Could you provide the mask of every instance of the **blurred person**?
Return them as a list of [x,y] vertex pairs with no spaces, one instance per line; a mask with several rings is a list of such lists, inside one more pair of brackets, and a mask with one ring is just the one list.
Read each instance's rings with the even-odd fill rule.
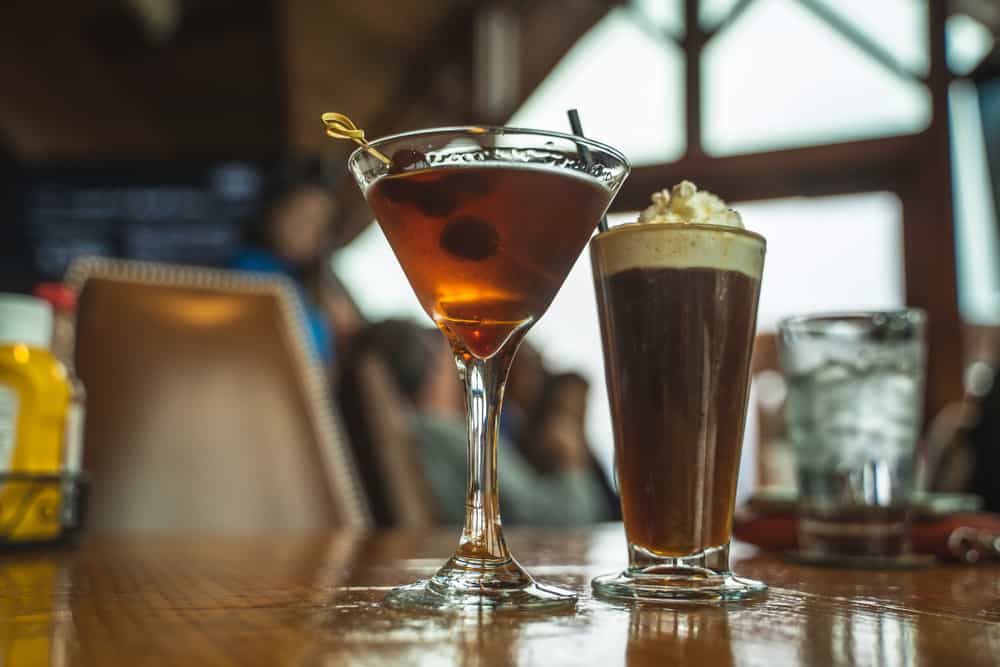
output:
[[590,457],[585,437],[586,403],[590,385],[583,376],[575,373],[565,373],[545,377],[517,441],[523,456],[538,470],[547,474],[564,467],[582,467],[589,464]]
[[980,362],[978,368],[980,386],[974,391],[967,390],[962,400],[947,406],[932,420],[927,439],[928,464],[931,489],[938,492],[975,494],[982,498],[984,511],[1000,512],[1000,373],[997,365]]
[[503,409],[501,413],[500,432],[503,437],[515,443],[519,441],[533,406],[538,403],[549,374],[541,354],[529,341],[523,341],[514,359],[505,389]]
[[[386,363],[400,391],[411,406],[411,435],[424,463],[424,472],[436,501],[440,520],[450,524],[460,524],[464,519],[464,499],[467,481],[467,457],[468,439],[465,421],[464,391],[458,379],[452,353],[437,332],[404,320],[388,320],[368,326],[360,335],[351,356],[355,358],[363,352],[374,352]],[[613,517],[613,510],[608,504],[603,481],[595,471],[585,440],[578,434],[575,417],[568,427],[565,413],[554,411],[552,420],[538,430],[547,441],[543,446],[547,470],[539,470],[523,455],[521,449],[501,434],[498,444],[501,513],[507,523],[578,524],[607,520]],[[554,404],[564,405],[561,399]]]
[[368,324],[367,320],[358,305],[336,273],[329,262],[323,262],[322,268],[316,291],[317,295],[318,307],[331,326],[336,335],[337,347],[345,350],[350,348],[354,339]]
[[586,422],[588,398],[590,388],[588,380],[578,373],[546,374],[516,442],[523,456],[538,470],[545,474],[552,474],[561,469],[573,468],[588,469],[600,485],[603,498],[609,510],[609,519],[621,519],[619,499],[601,467],[592,454],[586,436]]
[[277,177],[266,191],[260,216],[248,226],[243,245],[231,260],[229,267],[236,270],[283,275],[293,281],[305,313],[307,329],[314,353],[328,368],[332,366],[334,355],[334,335],[330,320],[320,309],[318,301],[321,283],[332,248],[332,242],[338,209],[338,203],[333,193],[317,176],[298,175],[291,177]]

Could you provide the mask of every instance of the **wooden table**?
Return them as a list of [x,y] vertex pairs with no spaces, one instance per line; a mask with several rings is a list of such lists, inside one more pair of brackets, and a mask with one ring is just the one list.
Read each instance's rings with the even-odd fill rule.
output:
[[0,662],[4,667],[46,665],[192,665],[601,665],[826,665],[1000,665],[1000,567],[945,566],[910,572],[847,571],[796,566],[737,544],[735,569],[772,585],[767,599],[744,607],[679,609],[614,607],[590,598],[589,581],[594,575],[621,568],[626,553],[620,525],[579,531],[509,531],[510,546],[535,575],[583,591],[576,613],[445,616],[389,611],[378,605],[387,588],[430,574],[455,546],[455,530],[422,534],[331,535],[314,537],[93,539],[76,549],[0,556]]

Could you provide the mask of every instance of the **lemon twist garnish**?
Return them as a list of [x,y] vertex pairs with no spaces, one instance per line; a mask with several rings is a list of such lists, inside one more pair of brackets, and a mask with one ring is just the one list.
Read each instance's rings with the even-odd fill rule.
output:
[[385,155],[370,145],[366,139],[364,130],[358,128],[350,118],[343,114],[332,112],[322,114],[321,119],[326,129],[326,134],[330,137],[338,139],[347,139],[355,142],[370,154],[388,165],[392,164],[391,160]]

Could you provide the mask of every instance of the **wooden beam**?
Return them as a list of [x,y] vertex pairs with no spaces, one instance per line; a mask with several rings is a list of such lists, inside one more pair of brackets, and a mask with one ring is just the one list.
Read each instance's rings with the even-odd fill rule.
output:
[[518,106],[531,95],[579,39],[615,7],[624,4],[624,0],[549,0],[545,2],[534,2],[530,1],[520,3],[522,31],[522,49],[521,96],[515,105],[507,111],[505,117],[494,119],[502,123],[517,110]]
[[163,129],[151,118],[152,110],[143,99],[109,76],[107,64],[99,50],[83,36],[72,18],[39,3],[11,3],[0,11],[0,130],[20,157],[41,158],[107,155],[151,151],[162,141]]
[[731,25],[753,4],[754,0],[737,0],[728,14],[717,24],[709,28],[707,34],[708,39],[724,31]]
[[897,191],[910,180],[915,171],[915,160],[924,141],[919,134],[872,140],[867,140],[784,150],[755,154],[720,157],[702,156],[685,158],[675,163],[635,167],[612,206],[614,211],[636,211],[648,206],[650,194],[685,179],[690,180],[707,189],[721,194],[729,201],[743,201],[802,196],[820,196],[879,190]]
[[929,315],[928,346],[929,350],[925,417],[932,418],[947,404],[962,398],[963,353],[961,321],[958,307],[949,134],[948,82],[950,78],[945,55],[945,35],[946,7],[938,0],[928,0],[930,57],[929,85],[932,102],[932,122],[921,136],[920,148],[914,160],[915,176],[907,190],[901,193],[904,207],[904,261],[908,304],[926,309]]
[[835,32],[849,41],[860,51],[877,63],[897,76],[904,82],[923,81],[923,77],[911,70],[896,59],[890,50],[882,46],[877,40],[870,38],[862,31],[856,28],[853,22],[844,18],[840,14],[825,3],[814,0],[799,0],[799,4],[825,23]]
[[487,116],[474,105],[475,84],[473,80],[475,45],[470,39],[479,7],[475,2],[458,7],[428,42],[426,50],[411,60],[399,87],[388,95],[383,105],[384,111],[373,125],[380,133],[451,124],[503,124],[541,83],[575,43],[615,6],[621,4],[621,0],[550,0],[546,2],[511,2],[510,7],[516,14],[519,25],[520,56],[519,90],[506,109],[497,109]]
[[481,122],[475,118],[474,88],[472,78],[474,74],[474,57],[473,30],[477,9],[473,3],[456,9],[440,23],[422,51],[407,63],[396,87],[387,93],[381,106],[381,111],[373,120],[373,128],[382,135],[427,127],[463,124]]
[[[398,130],[398,118],[425,104],[427,97],[436,94],[437,82],[453,61],[471,66],[471,29],[474,4],[458,0],[421,0],[417,2],[387,2],[359,3],[348,0],[317,2],[310,0],[286,0],[276,3],[286,111],[285,134],[290,151],[304,156],[339,150],[325,137],[319,119],[324,111],[340,111],[348,114],[374,138]],[[471,95],[462,95],[471,105]]]
[[[461,4],[442,22],[421,53],[411,58],[397,87],[386,91],[379,106],[381,113],[372,116],[366,124],[373,136],[423,127],[473,123],[502,124],[543,80],[576,41],[614,6],[621,3],[617,0],[553,0],[546,2],[523,2],[510,5],[517,10],[521,29],[522,70],[520,75],[521,89],[511,108],[492,118],[484,118],[476,111],[474,103],[474,45],[470,38],[477,8],[475,3]],[[340,245],[346,244],[367,227],[373,217],[352,183],[345,183],[340,192],[344,213],[337,240]],[[329,152],[343,149],[328,147]]]
[[475,18],[473,39],[474,43],[475,64],[473,85],[475,97],[475,109],[478,116],[488,119],[504,117],[521,100],[520,87],[521,61],[524,50],[520,47],[522,24],[514,8],[507,2],[493,0],[488,2],[481,2]]
[[223,2],[192,11],[167,43],[150,45],[119,3],[104,0],[92,3],[57,2],[57,8],[39,3],[14,2],[0,11],[0,129],[22,157],[42,159],[85,157],[196,158],[259,158],[279,153],[279,109],[270,0],[246,0],[229,19]]
[[[904,266],[907,304],[927,310],[930,321],[928,343],[929,350],[925,418],[930,419],[949,403],[962,397],[963,356],[960,315],[958,310],[948,133],[947,72],[939,66],[931,70],[934,116],[931,126],[921,134],[726,157],[690,157],[671,164],[635,168],[613,204],[613,210],[620,212],[639,210],[649,205],[649,194],[687,178],[733,202],[801,196],[828,196],[880,190],[896,192],[903,204]],[[933,48],[943,64],[943,17],[938,16],[940,29]]]
[[[472,77],[474,61],[470,26],[474,20],[475,5],[471,4],[457,4],[457,9],[440,20],[433,31],[422,40],[423,48],[402,65],[394,82],[367,102],[367,116],[358,115],[356,119],[375,138],[402,131],[426,127],[464,124],[474,122]],[[334,242],[337,247],[346,245],[371,224],[373,217],[352,179],[346,177],[338,191],[342,214]],[[319,128],[304,124],[311,116],[292,121],[310,134],[293,141],[293,147],[304,153],[308,145],[319,144],[327,163],[339,163],[341,170],[354,146],[346,144],[330,144]],[[365,104],[365,100],[355,98],[355,102]],[[333,105],[324,110],[337,110]],[[302,130],[294,129],[297,134],[302,135]]]

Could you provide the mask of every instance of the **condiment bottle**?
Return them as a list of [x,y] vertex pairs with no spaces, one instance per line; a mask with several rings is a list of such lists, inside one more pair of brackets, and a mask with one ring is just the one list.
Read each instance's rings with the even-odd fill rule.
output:
[[63,471],[73,483],[82,468],[84,423],[86,412],[86,393],[84,385],[76,373],[73,359],[74,351],[76,307],[77,303],[76,292],[66,284],[55,282],[47,282],[36,285],[34,292],[35,296],[48,302],[52,308],[54,316],[52,331],[51,351],[60,362],[65,366],[71,387],[71,402],[67,418],[63,452]]
[[72,390],[66,368],[50,351],[53,316],[51,306],[43,300],[21,295],[0,293],[0,541],[13,542],[47,541],[57,539],[61,532],[62,489],[60,484],[40,482],[39,476],[53,479],[61,473],[67,417],[70,409]]

